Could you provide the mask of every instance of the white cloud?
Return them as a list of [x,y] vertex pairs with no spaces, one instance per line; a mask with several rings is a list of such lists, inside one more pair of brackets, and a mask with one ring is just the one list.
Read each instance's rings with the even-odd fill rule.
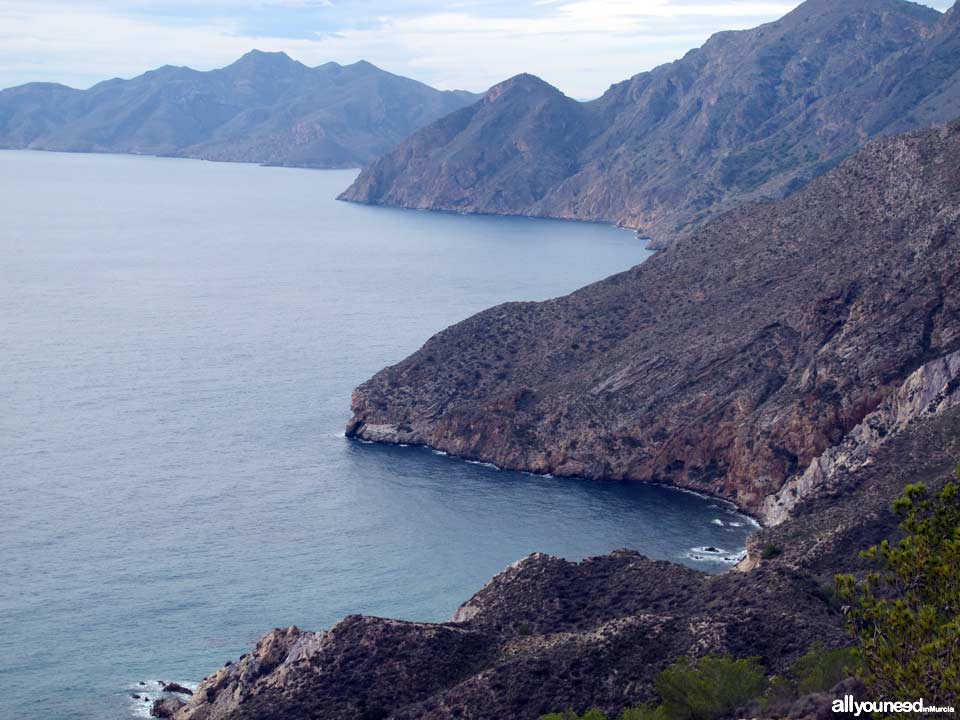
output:
[[[112,76],[130,76],[167,63],[206,69],[225,65],[251,48],[282,50],[310,65],[366,59],[387,69],[441,87],[480,90],[519,72],[536,73],[574,97],[596,96],[612,83],[678,57],[717,30],[746,28],[779,17],[797,5],[800,0],[491,0],[379,2],[372,0],[163,0],[0,0],[0,87],[36,80],[55,80],[82,87]],[[278,17],[298,24],[294,32],[262,22]]]

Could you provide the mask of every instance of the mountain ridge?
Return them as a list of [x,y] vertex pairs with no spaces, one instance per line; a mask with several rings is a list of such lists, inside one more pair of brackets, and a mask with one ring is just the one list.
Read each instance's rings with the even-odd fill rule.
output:
[[960,225],[960,123],[877,141],[806,188],[780,203],[746,205],[724,214],[641,265],[556,300],[539,303],[509,303],[483,312],[433,336],[420,350],[357,388],[347,435],[375,441],[427,445],[455,455],[512,469],[566,476],[663,482],[724,497],[755,513],[792,478],[853,429],[925,361],[960,349],[960,258],[956,247]]
[[[479,112],[455,134],[433,136],[427,127],[367,167],[340,199],[423,209],[551,217],[608,222],[638,229],[659,247],[742,201],[779,198],[795,190],[877,135],[899,132],[952,119],[960,109],[960,84],[943,87],[960,66],[960,56],[946,51],[939,56],[944,78],[930,80],[931,87],[922,97],[916,98],[917,75],[933,79],[936,70],[924,57],[939,41],[956,37],[955,12],[943,13],[903,0],[862,0],[856,3],[806,2],[779,20],[749,30],[720,32],[678,60],[612,85],[599,99],[559,108],[538,125],[522,111],[489,116]],[[514,153],[500,166],[490,163],[484,147],[475,142],[477,123],[499,127],[499,135],[484,138]],[[564,143],[555,137],[555,126],[579,124],[579,136]],[[940,97],[911,122],[909,112],[929,97]],[[901,90],[889,102],[883,99],[899,81]],[[886,102],[890,117],[869,110]],[[527,166],[523,173],[513,171],[517,162]],[[556,162],[558,153],[567,159],[566,165]],[[531,179],[532,192],[523,186]]]
[[121,152],[312,167],[358,167],[382,153],[415,130],[475,100],[477,96],[463,91],[439,91],[419,82],[381,70],[364,60],[348,65],[329,62],[312,69],[282,52],[274,53],[253,50],[223,68],[203,72],[184,66],[165,65],[130,79],[112,78],[83,91],[52,83],[31,83],[0,91],[0,148],[89,152]]

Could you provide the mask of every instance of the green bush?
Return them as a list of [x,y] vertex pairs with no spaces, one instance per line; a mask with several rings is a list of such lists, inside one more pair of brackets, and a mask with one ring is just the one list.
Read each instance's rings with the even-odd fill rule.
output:
[[[663,701],[659,707],[648,704],[624,710],[619,720],[718,720],[762,695],[767,683],[763,670],[756,659],[736,659],[716,656],[708,656],[697,659],[683,657],[656,676],[655,685]],[[607,720],[606,715],[598,709],[592,709],[580,718],[573,710],[541,716],[541,720]]]
[[770,679],[764,696],[761,701],[761,707],[765,710],[791,704],[798,696],[796,683],[787,677],[781,675],[777,675]]
[[655,686],[663,701],[664,712],[670,720],[714,720],[724,716],[762,694],[766,686],[766,677],[757,659],[736,659],[714,656],[707,656],[699,659],[682,658],[657,676]]
[[620,720],[671,720],[666,714],[663,706],[656,707],[648,704],[624,710],[620,717]]
[[587,711],[582,717],[578,715],[572,710],[567,710],[562,713],[553,713],[541,716],[540,720],[608,720],[606,714],[598,708],[594,708]]
[[885,541],[865,552],[863,557],[876,561],[880,567],[859,584],[852,575],[837,576],[838,591],[852,606],[848,615],[849,628],[859,644],[858,654],[862,664],[862,677],[875,697],[924,698],[933,702],[950,703],[960,696],[960,530],[960,485],[951,481],[932,499],[923,485],[908,485],[904,496],[894,503],[894,510],[904,518],[900,526],[905,536],[896,544]]
[[597,708],[594,708],[586,712],[583,716],[581,720],[608,720],[607,716],[602,711]]
[[809,649],[808,653],[794,664],[791,674],[795,678],[799,695],[829,691],[843,680],[858,674],[860,664],[858,654],[855,648],[826,649],[821,643],[816,643]]
[[778,546],[772,543],[766,543],[762,549],[761,554],[762,558],[767,560],[775,558],[782,554],[782,549]]

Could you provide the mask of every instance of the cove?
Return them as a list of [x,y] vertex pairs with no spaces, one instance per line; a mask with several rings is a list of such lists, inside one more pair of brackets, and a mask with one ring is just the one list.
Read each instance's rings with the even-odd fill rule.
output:
[[660,487],[535,477],[455,460],[424,449],[363,445],[343,438],[352,389],[383,366],[399,361],[444,327],[498,302],[552,298],[642,262],[649,254],[631,232],[605,226],[518,218],[468,217],[364,207],[333,201],[356,175],[350,171],[312,171],[125,156],[0,152],[0,191],[12,210],[0,217],[2,350],[0,354],[0,492],[0,622],[0,717],[76,720],[144,715],[157,680],[189,682],[243,652],[273,626],[327,627],[346,614],[365,613],[419,620],[443,620],[495,573],[534,550],[576,559],[624,547],[712,572],[728,568],[753,528],[749,520],[717,501]]

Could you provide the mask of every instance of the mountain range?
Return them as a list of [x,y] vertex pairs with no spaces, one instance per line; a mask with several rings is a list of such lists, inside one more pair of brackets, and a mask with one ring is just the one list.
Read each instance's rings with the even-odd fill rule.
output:
[[[638,267],[552,302],[508,304],[488,310],[439,334],[411,357],[358,388],[349,434],[381,442],[424,443],[469,457],[534,471],[657,480],[724,495],[764,515],[768,525],[752,538],[738,571],[711,576],[670,562],[655,562],[626,550],[576,563],[535,553],[501,572],[443,624],[349,616],[327,631],[307,632],[294,627],[271,631],[249,652],[206,677],[191,697],[158,700],[154,713],[177,720],[432,720],[504,718],[534,720],[550,710],[600,708],[611,716],[656,696],[656,674],[680,657],[713,654],[758,658],[768,675],[782,676],[816,643],[838,648],[849,644],[844,611],[833,590],[836,572],[865,572],[872,565],[857,552],[897,532],[893,501],[912,482],[936,488],[952,477],[960,451],[960,123],[877,140],[785,201],[744,206],[706,224]],[[821,693],[779,698],[723,718],[832,718],[831,703],[847,693],[865,697],[868,689],[849,678]]]
[[51,83],[34,83],[0,91],[0,147],[64,151],[132,153],[310,167],[359,167],[385,152],[415,130],[478,99],[474,94],[458,91],[440,91],[410,79],[394,75],[363,61],[345,66],[331,62],[312,69],[282,53],[252,51],[224,69],[202,72],[185,67],[166,66],[129,80],[112,79],[82,91]]
[[519,75],[494,87],[479,101],[424,128],[365,169],[341,198],[359,202],[477,213],[542,216],[616,223],[636,229],[659,247],[743,201],[781,198],[837,164],[872,138],[948,121],[960,114],[960,9],[943,13],[903,0],[809,0],[779,20],[750,30],[719,33],[681,59],[616,84],[595,101],[577,103],[534,75]]

